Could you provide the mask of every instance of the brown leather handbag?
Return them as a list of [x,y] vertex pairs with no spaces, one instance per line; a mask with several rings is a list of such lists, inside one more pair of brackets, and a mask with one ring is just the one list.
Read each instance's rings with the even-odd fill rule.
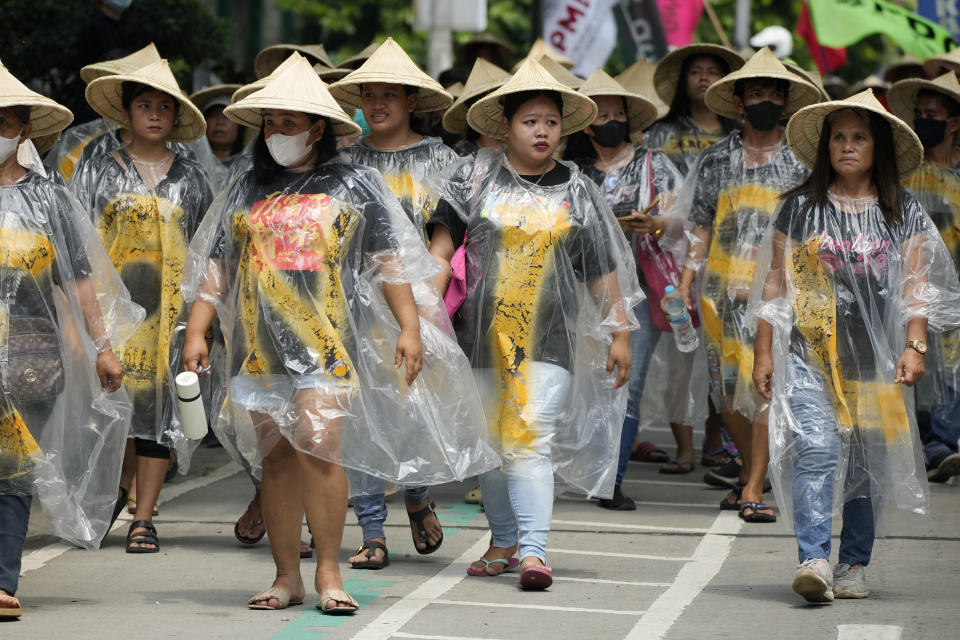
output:
[[60,341],[54,324],[48,318],[25,316],[11,316],[7,342],[8,360],[4,378],[4,388],[20,406],[52,400],[64,390],[65,382],[64,368],[60,350]]

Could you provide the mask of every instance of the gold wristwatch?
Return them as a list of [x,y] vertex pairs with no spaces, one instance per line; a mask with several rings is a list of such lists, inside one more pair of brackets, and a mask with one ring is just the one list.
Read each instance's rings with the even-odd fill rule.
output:
[[908,339],[906,342],[906,347],[914,349],[917,352],[922,355],[925,355],[927,351],[927,344],[924,340]]

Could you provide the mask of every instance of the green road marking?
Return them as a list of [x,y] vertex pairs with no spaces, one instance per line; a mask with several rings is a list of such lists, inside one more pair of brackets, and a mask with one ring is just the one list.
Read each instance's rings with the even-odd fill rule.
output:
[[476,517],[482,513],[481,506],[459,501],[437,510],[441,520],[451,522],[459,526],[465,526],[471,523]]
[[[317,640],[323,637],[352,618],[354,616],[335,616],[323,614],[312,605],[308,610],[294,619],[278,633],[272,636],[270,640],[302,640],[306,638]],[[367,570],[361,570],[355,575],[344,581],[344,589],[354,597],[362,608],[380,595],[383,590],[393,585],[393,582],[374,581],[362,579],[361,575],[367,573]]]

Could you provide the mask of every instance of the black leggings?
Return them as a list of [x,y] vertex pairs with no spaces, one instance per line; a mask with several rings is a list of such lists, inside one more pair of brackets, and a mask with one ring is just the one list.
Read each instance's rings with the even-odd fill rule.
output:
[[135,452],[137,456],[160,459],[170,459],[171,448],[167,446],[160,444],[155,441],[139,438],[134,438]]

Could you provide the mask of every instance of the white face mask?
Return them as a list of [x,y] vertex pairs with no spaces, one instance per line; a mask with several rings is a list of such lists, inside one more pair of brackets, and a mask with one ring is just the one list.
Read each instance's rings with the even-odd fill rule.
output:
[[20,138],[23,128],[21,128],[14,136],[13,138],[7,138],[0,136],[0,163],[4,162],[17,152],[18,147],[20,143]]
[[282,166],[289,167],[295,165],[304,159],[310,151],[312,146],[307,143],[312,129],[307,129],[299,134],[291,136],[275,133],[265,140],[270,154],[276,162]]

